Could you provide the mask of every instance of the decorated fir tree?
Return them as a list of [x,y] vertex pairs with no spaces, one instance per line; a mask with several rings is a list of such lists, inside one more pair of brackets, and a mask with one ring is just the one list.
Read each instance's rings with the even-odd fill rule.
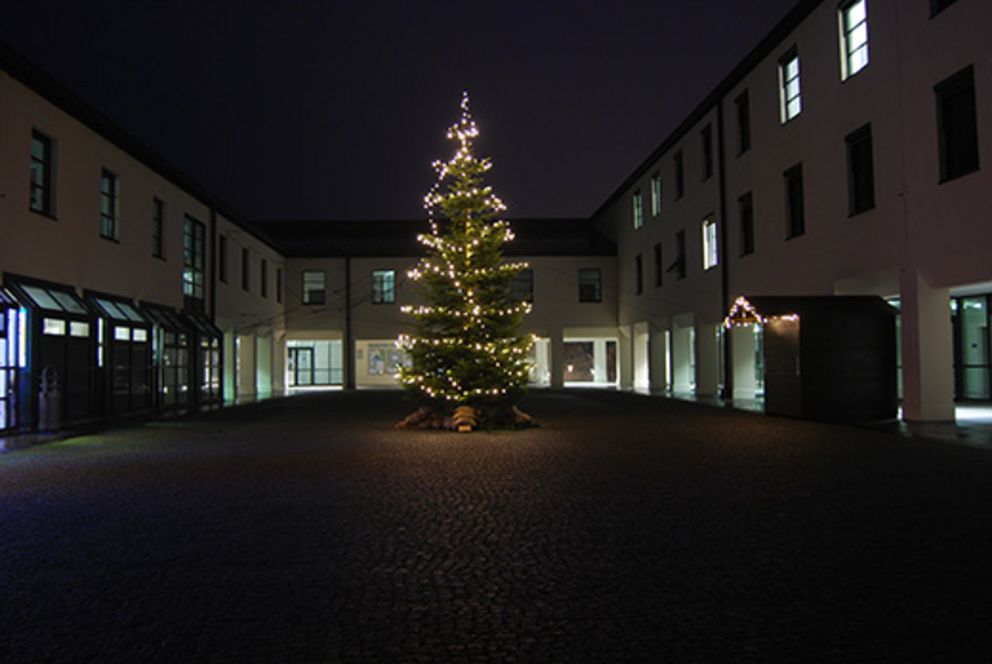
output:
[[417,334],[401,337],[397,344],[411,355],[411,366],[400,368],[400,381],[420,399],[424,407],[407,421],[442,421],[455,415],[455,422],[493,427],[512,425],[528,419],[514,407],[524,393],[529,374],[532,338],[520,333],[520,325],[532,306],[512,295],[513,279],[527,264],[503,261],[502,245],[514,238],[508,223],[498,218],[507,208],[483,181],[492,161],[473,155],[473,141],[480,135],[469,109],[469,99],[466,92],[461,103],[461,119],[446,134],[458,147],[449,161],[433,163],[439,178],[424,199],[430,222],[430,232],[417,237],[428,253],[408,276],[423,285],[425,305],[403,308],[417,320]]

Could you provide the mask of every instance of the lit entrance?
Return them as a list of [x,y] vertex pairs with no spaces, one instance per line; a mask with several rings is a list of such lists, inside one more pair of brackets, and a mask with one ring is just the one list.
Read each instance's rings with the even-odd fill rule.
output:
[[314,348],[292,347],[289,350],[288,366],[289,374],[289,387],[310,386],[314,385]]

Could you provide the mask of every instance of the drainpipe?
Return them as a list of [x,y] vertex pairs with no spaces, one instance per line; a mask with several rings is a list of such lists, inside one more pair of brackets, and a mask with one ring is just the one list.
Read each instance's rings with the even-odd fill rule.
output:
[[[720,228],[721,266],[721,314],[728,312],[730,305],[729,280],[729,263],[728,222],[726,187],[725,145],[723,99],[721,96],[717,103],[718,170]],[[733,361],[732,350],[729,336],[725,332],[723,339],[724,384],[721,396],[725,399],[731,399],[733,394]]]
[[351,291],[351,266],[350,257],[345,257],[345,333],[345,360],[344,364],[345,368],[346,381],[345,388],[351,390],[355,389],[355,372],[354,368],[355,356],[355,351],[352,336],[352,314]]

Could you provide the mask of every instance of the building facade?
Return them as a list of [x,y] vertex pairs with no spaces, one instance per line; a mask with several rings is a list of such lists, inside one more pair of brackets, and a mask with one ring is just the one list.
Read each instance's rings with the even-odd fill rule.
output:
[[[761,328],[723,328],[722,321],[737,296],[878,295],[900,309],[898,377],[906,420],[953,420],[955,401],[992,399],[989,318],[992,290],[989,214],[992,177],[980,162],[992,154],[992,50],[992,4],[981,0],[802,0],[588,219],[512,220],[517,239],[506,252],[531,264],[514,287],[535,305],[526,327],[536,338],[532,384],[557,387],[598,386],[751,400],[763,392]],[[406,275],[421,253],[415,235],[426,230],[425,221],[251,222],[10,50],[0,46],[0,398],[0,431],[44,429],[98,419],[160,415],[307,389],[393,386],[395,366],[406,361],[393,342],[412,322],[399,309],[421,297]]]

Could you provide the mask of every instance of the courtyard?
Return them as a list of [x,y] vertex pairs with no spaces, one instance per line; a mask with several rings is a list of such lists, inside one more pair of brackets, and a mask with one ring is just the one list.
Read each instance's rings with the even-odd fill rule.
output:
[[70,439],[0,456],[0,662],[78,662],[516,662],[731,661],[735,662],[978,661],[992,649],[992,586],[987,581],[992,552],[992,457],[987,450],[841,426],[788,420],[670,400],[606,391],[533,392],[523,404],[544,426],[521,432],[465,435],[393,430],[392,425],[412,409],[400,392],[361,391],[310,394]]

